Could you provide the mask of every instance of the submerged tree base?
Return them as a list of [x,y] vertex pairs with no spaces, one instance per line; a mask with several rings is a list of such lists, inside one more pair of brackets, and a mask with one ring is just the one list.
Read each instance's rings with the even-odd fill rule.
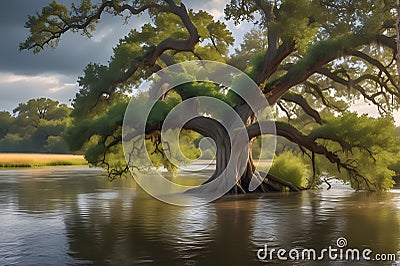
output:
[[[302,189],[285,180],[268,173],[260,172],[255,174],[258,179],[262,181],[258,186],[252,189],[250,183],[251,183],[250,179],[245,177],[245,175],[227,192],[220,195],[234,195],[245,194],[258,193],[281,192],[300,192]],[[195,194],[199,195],[208,193],[212,194],[216,193],[216,190],[224,190],[222,183],[220,186],[214,187],[199,186],[188,190],[184,193],[191,194]],[[202,185],[206,185],[211,180],[209,180]]]
[[228,192],[227,194],[233,195],[236,194],[261,193],[272,192],[285,192],[283,191],[292,192],[299,192],[302,190],[291,183],[285,180],[275,176],[269,173],[261,172],[259,174],[259,178],[262,178],[263,180],[261,184],[253,190],[250,190],[249,187],[244,188],[240,183],[239,183]]

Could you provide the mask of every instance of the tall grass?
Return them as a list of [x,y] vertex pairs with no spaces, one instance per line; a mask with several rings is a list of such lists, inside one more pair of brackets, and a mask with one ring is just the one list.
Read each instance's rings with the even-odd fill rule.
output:
[[82,155],[77,155],[55,154],[29,154],[7,153],[0,153],[0,168],[29,168],[38,167],[55,166],[59,166],[88,165],[87,161],[86,161]]

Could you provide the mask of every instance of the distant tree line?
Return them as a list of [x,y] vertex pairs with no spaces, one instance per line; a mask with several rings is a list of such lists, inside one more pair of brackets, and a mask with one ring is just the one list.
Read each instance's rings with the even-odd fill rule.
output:
[[63,137],[65,131],[70,122],[70,114],[72,110],[65,104],[61,104],[57,101],[46,98],[30,99],[27,103],[20,103],[11,113],[7,111],[0,111],[0,152],[24,152],[47,153],[69,153],[69,148]]

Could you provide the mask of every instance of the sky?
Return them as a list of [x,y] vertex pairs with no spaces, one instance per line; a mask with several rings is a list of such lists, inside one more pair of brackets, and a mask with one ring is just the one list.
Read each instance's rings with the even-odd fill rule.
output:
[[[77,33],[67,33],[61,39],[59,46],[54,49],[47,49],[35,55],[30,51],[18,51],[19,43],[24,41],[30,32],[24,26],[28,15],[40,11],[42,7],[48,4],[52,0],[3,0],[0,12],[0,36],[2,36],[0,54],[0,111],[4,110],[11,111],[20,103],[26,102],[31,98],[47,97],[69,104],[78,90],[77,79],[83,75],[83,70],[88,63],[93,62],[106,64],[112,53],[112,48],[117,44],[119,39],[124,36],[133,28],[137,28],[145,23],[145,18],[133,17],[125,26],[121,17],[116,18],[106,14],[102,18],[93,37],[89,39]],[[206,0],[202,1],[190,0],[182,0],[187,6],[196,10],[203,9],[209,12],[217,19],[224,21],[223,9],[228,0]],[[228,27],[233,33],[236,40],[235,46],[239,45],[243,35],[252,25],[246,23],[236,26],[229,22]],[[377,111],[360,101],[353,109],[365,113],[375,115]],[[58,2],[70,5],[71,0],[62,0]],[[396,114],[398,122],[400,124],[400,115]]]
[[[100,62],[105,63],[110,56],[112,47],[123,34],[129,32],[129,27],[120,23],[116,28],[117,22],[113,20],[110,24],[102,23],[93,39],[89,40],[79,34],[66,34],[56,49],[48,49],[36,55],[29,51],[18,51],[19,43],[24,41],[29,33],[24,27],[28,15],[33,14],[47,4],[50,0],[6,0],[2,2],[3,6],[0,10],[0,33],[2,37],[2,43],[0,51],[0,110],[11,110],[21,102],[25,102],[31,98],[48,97],[67,103],[75,94],[78,88],[76,83],[78,76],[82,76],[84,67],[90,62]],[[110,20],[110,17],[105,17],[105,20]]]

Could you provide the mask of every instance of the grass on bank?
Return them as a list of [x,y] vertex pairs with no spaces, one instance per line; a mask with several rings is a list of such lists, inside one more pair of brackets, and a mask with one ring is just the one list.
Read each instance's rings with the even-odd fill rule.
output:
[[0,168],[31,168],[35,167],[58,166],[75,166],[88,165],[87,161],[86,161],[82,155],[58,154],[32,154],[10,153],[0,153]]

